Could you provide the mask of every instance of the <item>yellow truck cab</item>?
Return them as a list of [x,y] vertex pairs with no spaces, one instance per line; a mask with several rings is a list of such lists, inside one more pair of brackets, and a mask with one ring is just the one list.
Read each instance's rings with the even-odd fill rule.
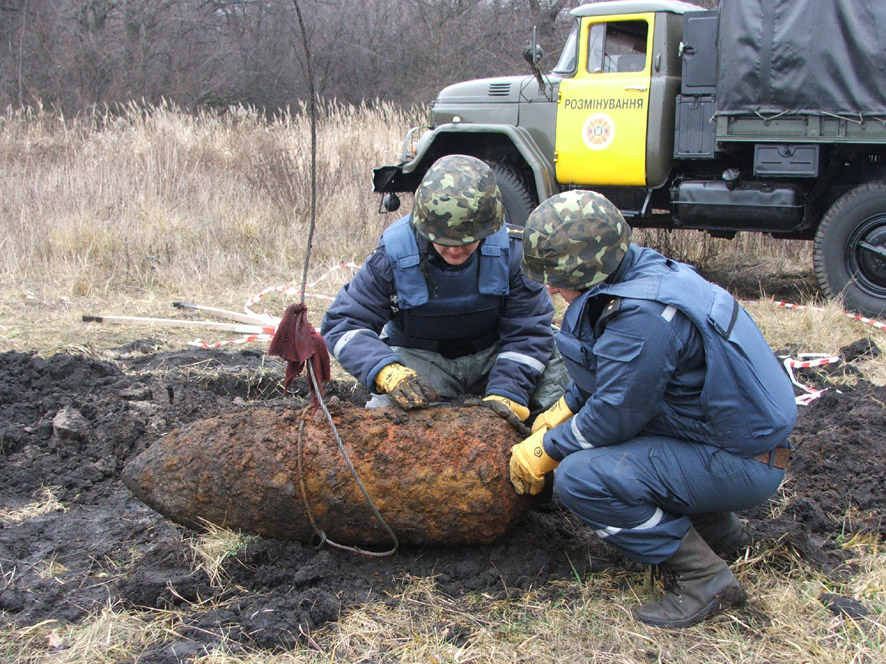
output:
[[557,182],[579,185],[600,185],[659,186],[667,177],[667,164],[662,162],[662,148],[667,149],[665,161],[669,161],[670,141],[662,146],[661,135],[672,136],[673,114],[650,113],[651,109],[673,108],[663,100],[673,101],[679,88],[679,70],[675,58],[669,77],[665,53],[655,53],[655,45],[667,41],[664,34],[655,40],[656,27],[663,34],[676,14],[672,12],[655,12],[638,5],[637,12],[610,16],[602,7],[594,6],[598,13],[579,14],[574,31],[577,47],[568,49],[575,54],[574,75],[559,82],[554,163]]

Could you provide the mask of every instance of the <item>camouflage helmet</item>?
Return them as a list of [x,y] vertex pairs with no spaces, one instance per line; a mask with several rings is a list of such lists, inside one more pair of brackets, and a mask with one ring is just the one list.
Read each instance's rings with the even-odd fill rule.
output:
[[503,225],[504,213],[501,193],[491,169],[486,163],[473,157],[464,155],[448,155],[437,160],[426,173],[415,194],[413,221],[417,232],[433,243],[448,246],[461,246],[475,242],[499,230]]
[[606,280],[618,268],[630,245],[631,229],[617,208],[607,198],[595,192],[574,190],[558,194],[546,200],[529,215],[524,229],[522,268],[524,274],[533,280],[559,288],[574,290],[586,290]]

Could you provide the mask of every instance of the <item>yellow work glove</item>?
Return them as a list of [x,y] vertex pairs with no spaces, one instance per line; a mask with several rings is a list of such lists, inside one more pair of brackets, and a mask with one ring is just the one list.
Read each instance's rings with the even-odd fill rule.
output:
[[529,409],[525,406],[506,397],[498,395],[491,395],[484,397],[483,401],[501,403],[517,416],[521,422],[525,421],[529,417],[530,413]]
[[405,409],[411,409],[427,407],[431,402],[439,399],[439,395],[426,379],[420,376],[413,370],[399,363],[391,363],[380,370],[375,379],[375,383],[380,391],[389,394],[399,406]]
[[510,479],[517,493],[522,494],[536,495],[544,489],[545,474],[558,466],[559,462],[550,457],[544,450],[543,439],[546,430],[542,429],[532,434],[522,442],[511,448],[510,471]]
[[565,396],[562,396],[555,404],[545,411],[538,415],[531,428],[531,432],[535,433],[540,430],[552,429],[564,422],[574,415],[568,406],[566,402]]

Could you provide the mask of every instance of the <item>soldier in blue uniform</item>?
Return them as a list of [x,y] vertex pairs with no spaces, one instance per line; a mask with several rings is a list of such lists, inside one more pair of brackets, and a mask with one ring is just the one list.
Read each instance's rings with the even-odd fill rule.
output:
[[523,270],[528,277],[547,284],[549,293],[561,295],[569,305],[556,341],[572,379],[562,399],[535,419],[530,436],[511,450],[511,478],[518,493],[536,494],[542,490],[547,472],[554,470],[554,497],[593,527],[598,535],[633,560],[659,566],[665,576],[665,594],[633,611],[637,619],[656,626],[685,628],[724,607],[744,602],[745,593],[727,565],[712,549],[727,549],[747,540],[742,524],[733,512],[764,503],[780,485],[790,452],[787,440],[797,418],[792,384],[749,315],[725,290],[701,278],[691,267],[630,243],[631,229],[615,206],[601,195],[587,191],[571,191],[549,198],[530,215],[524,231]]
[[405,408],[423,407],[439,399],[452,399],[465,394],[476,394],[501,415],[523,421],[553,404],[562,393],[569,376],[553,345],[553,305],[543,286],[525,278],[521,272],[521,233],[510,232],[505,223],[501,194],[491,169],[482,161],[466,155],[449,155],[433,163],[416,191],[413,212],[386,228],[377,246],[353,279],[341,289],[320,325],[328,348],[344,369],[380,395],[370,400],[370,406],[394,402]]

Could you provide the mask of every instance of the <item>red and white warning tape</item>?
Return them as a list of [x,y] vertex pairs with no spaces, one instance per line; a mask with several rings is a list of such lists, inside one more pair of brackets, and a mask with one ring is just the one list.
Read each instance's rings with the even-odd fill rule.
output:
[[[267,311],[260,313],[253,312],[252,307],[257,304],[267,295],[271,293],[300,296],[300,289],[285,286],[267,287],[247,300],[244,305],[245,314],[236,314],[239,320],[249,319],[272,327],[270,334],[258,334],[211,343],[199,338],[188,343],[188,345],[204,348],[218,348],[225,345],[255,342],[269,343],[281,318],[274,316]],[[348,262],[333,267],[328,270],[317,279],[306,286],[305,296],[332,302],[335,298],[324,294],[308,292],[308,289],[312,288],[338,270],[345,269],[358,270],[362,265],[352,262]],[[230,318],[234,312],[189,305],[192,308],[199,308],[216,312]]]
[[[886,331],[886,323],[849,312],[843,311],[842,313],[846,316],[872,326],[877,329]],[[801,310],[806,309],[817,311],[826,311],[824,308],[814,307],[803,305],[799,305],[780,301],[775,304],[784,308]]]
[[800,355],[800,357],[814,357],[818,359],[806,360],[793,360],[789,358],[785,360],[785,366],[789,366],[791,368],[798,368],[802,369],[838,363],[841,361],[841,357],[829,356],[825,354],[815,354],[805,353]]
[[[353,262],[348,262],[332,267],[317,279],[306,286],[305,296],[329,301],[333,301],[335,298],[325,295],[308,292],[308,289],[312,288],[328,277],[334,272],[341,269],[359,269],[361,265]],[[300,295],[300,290],[294,288],[283,286],[268,287],[245,302],[244,309],[248,314],[257,315],[252,312],[251,307],[263,299],[267,294],[275,292],[281,293],[285,295]]]
[[803,369],[839,363],[843,360],[839,357],[826,355],[828,354],[808,353],[803,353],[798,356],[802,359],[784,358],[783,363],[793,384],[806,393],[796,397],[796,403],[799,405],[807,405],[812,401],[820,397],[828,388],[818,390],[805,386],[797,380],[793,369]]
[[233,339],[224,340],[212,343],[199,339],[188,342],[188,345],[194,346],[205,349],[218,348],[231,344],[238,344],[258,342],[269,343],[274,335],[260,334],[258,335],[251,335]]
[[[797,405],[805,405],[821,396],[828,388],[817,390],[804,386],[796,380],[793,370],[813,367],[840,362],[842,358],[819,354],[808,354],[800,354],[800,358],[814,358],[807,360],[794,360],[790,358],[784,359],[784,364],[793,384],[804,390],[805,394],[796,397]],[[844,315],[880,330],[886,331],[886,323],[854,313],[843,311]],[[777,301],[776,305],[787,309],[821,311],[827,311],[823,308],[794,304],[782,301]]]
[[[268,293],[277,292],[287,295],[300,295],[300,291],[294,288],[278,286],[265,289],[248,300],[244,306],[244,313],[230,311],[213,307],[174,301],[173,306],[183,309],[191,309],[213,314],[236,322],[203,321],[122,316],[108,316],[82,315],[82,321],[89,322],[134,325],[159,325],[169,327],[187,327],[211,329],[240,333],[245,336],[216,342],[208,342],[203,339],[198,339],[188,342],[189,345],[206,349],[219,347],[230,344],[239,344],[255,342],[269,343],[282,319],[267,312],[257,313],[249,308],[258,302]],[[332,267],[311,284],[306,285],[306,290],[313,287],[334,272],[341,269],[360,269],[360,264],[349,262]],[[305,296],[331,301],[335,298],[322,294],[306,292]]]
[[[267,312],[257,313],[251,309],[269,293],[280,293],[284,295],[300,295],[299,289],[283,286],[276,286],[264,289],[245,302],[243,313],[199,305],[177,302],[173,305],[180,308],[199,310],[214,313],[242,324],[238,326],[228,323],[219,323],[208,321],[186,321],[113,316],[83,316],[84,321],[135,324],[163,324],[182,327],[201,326],[209,328],[245,332],[245,336],[210,343],[202,339],[191,340],[188,345],[206,349],[217,348],[230,344],[269,343],[272,338],[281,319]],[[783,363],[793,384],[806,393],[795,398],[799,405],[806,405],[828,389],[816,390],[799,383],[794,374],[794,370],[841,362],[841,358],[820,354],[800,354],[801,359],[784,358]],[[305,296],[332,302],[334,297],[308,291],[336,271],[343,269],[358,270],[362,265],[352,262],[347,262],[330,268],[317,279],[306,286]],[[847,316],[886,332],[886,323],[847,312],[842,312]],[[824,309],[778,301],[776,305],[788,309],[824,311]]]

